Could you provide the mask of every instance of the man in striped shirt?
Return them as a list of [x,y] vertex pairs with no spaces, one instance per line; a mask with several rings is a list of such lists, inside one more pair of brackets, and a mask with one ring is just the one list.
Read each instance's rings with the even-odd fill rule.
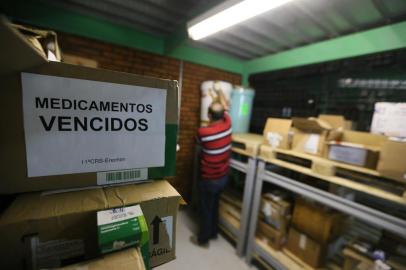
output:
[[201,175],[201,179],[199,183],[199,203],[200,225],[200,229],[197,242],[200,246],[208,246],[209,240],[217,237],[218,212],[220,195],[226,185],[228,180],[229,164],[231,144],[231,120],[222,103],[218,102],[213,102],[209,108],[208,116],[209,114],[210,124],[206,127],[201,127],[198,131],[198,140],[201,145],[201,160],[200,165]]

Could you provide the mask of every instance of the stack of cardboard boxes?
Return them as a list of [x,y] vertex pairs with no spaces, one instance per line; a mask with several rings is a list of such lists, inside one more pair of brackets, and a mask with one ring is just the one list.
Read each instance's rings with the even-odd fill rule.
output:
[[257,237],[266,242],[271,247],[278,250],[286,243],[288,228],[290,223],[291,215],[291,206],[290,202],[286,198],[286,194],[280,192],[276,192],[262,194],[261,203],[261,211],[259,217],[257,228]]
[[[164,263],[175,258],[176,228],[176,217],[181,196],[166,180],[152,180],[174,175],[175,168],[178,121],[178,90],[176,81],[164,80],[105,70],[83,67],[48,61],[56,53],[39,41],[35,41],[36,34],[28,37],[5,21],[0,21],[0,28],[0,77],[0,109],[3,116],[3,129],[0,134],[1,194],[15,194],[15,198],[0,215],[0,234],[2,238],[0,249],[3,258],[0,262],[0,269],[33,269],[61,267],[91,259],[97,259],[84,264],[89,268],[127,269],[123,266],[133,269],[147,269]],[[107,255],[127,248],[132,248],[113,255]],[[83,269],[76,265],[66,269]],[[111,268],[118,260],[122,265]],[[23,28],[24,33],[31,30]]]
[[321,115],[317,118],[299,118],[285,119],[269,118],[264,129],[264,144],[273,148],[277,148],[317,156],[337,162],[377,170],[380,175],[386,178],[406,184],[406,141],[399,139],[371,133],[354,131],[350,130],[352,123],[344,119],[344,117],[337,115]]
[[297,258],[301,260],[312,267],[316,268],[322,266],[325,261],[327,256],[328,246],[330,244],[340,235],[345,227],[346,220],[344,215],[340,213],[324,207],[308,200],[298,197],[295,204],[292,220],[292,224],[289,230],[288,240],[286,246],[287,251]]

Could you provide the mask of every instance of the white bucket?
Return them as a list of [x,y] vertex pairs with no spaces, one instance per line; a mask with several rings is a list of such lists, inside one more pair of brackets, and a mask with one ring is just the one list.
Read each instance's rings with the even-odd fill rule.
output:
[[204,81],[201,85],[201,126],[206,126],[209,122],[208,113],[208,109],[212,102],[219,98],[218,93],[220,91],[222,92],[228,105],[230,105],[231,93],[233,88],[232,84],[227,82],[221,81]]

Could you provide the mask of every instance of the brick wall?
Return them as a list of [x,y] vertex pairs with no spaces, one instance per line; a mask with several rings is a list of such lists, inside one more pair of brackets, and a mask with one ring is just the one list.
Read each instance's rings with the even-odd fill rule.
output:
[[[241,80],[240,75],[200,65],[185,62],[183,68],[183,79],[179,142],[181,148],[177,155],[177,176],[169,180],[183,196],[189,197],[192,186],[194,142],[194,137],[200,121],[200,83],[206,80],[223,80],[228,81],[234,84],[240,84]],[[104,68],[118,71],[134,73],[143,75],[175,80],[179,80],[180,61],[175,59],[124,47],[63,33],[59,33],[59,40],[62,52],[88,58],[97,61],[100,68]]]

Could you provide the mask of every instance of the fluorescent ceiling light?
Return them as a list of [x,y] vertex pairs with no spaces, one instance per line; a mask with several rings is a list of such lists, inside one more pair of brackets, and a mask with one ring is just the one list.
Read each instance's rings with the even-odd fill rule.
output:
[[230,27],[270,10],[280,6],[292,0],[229,0],[210,10],[198,17],[187,23],[189,36],[194,40],[198,40]]

